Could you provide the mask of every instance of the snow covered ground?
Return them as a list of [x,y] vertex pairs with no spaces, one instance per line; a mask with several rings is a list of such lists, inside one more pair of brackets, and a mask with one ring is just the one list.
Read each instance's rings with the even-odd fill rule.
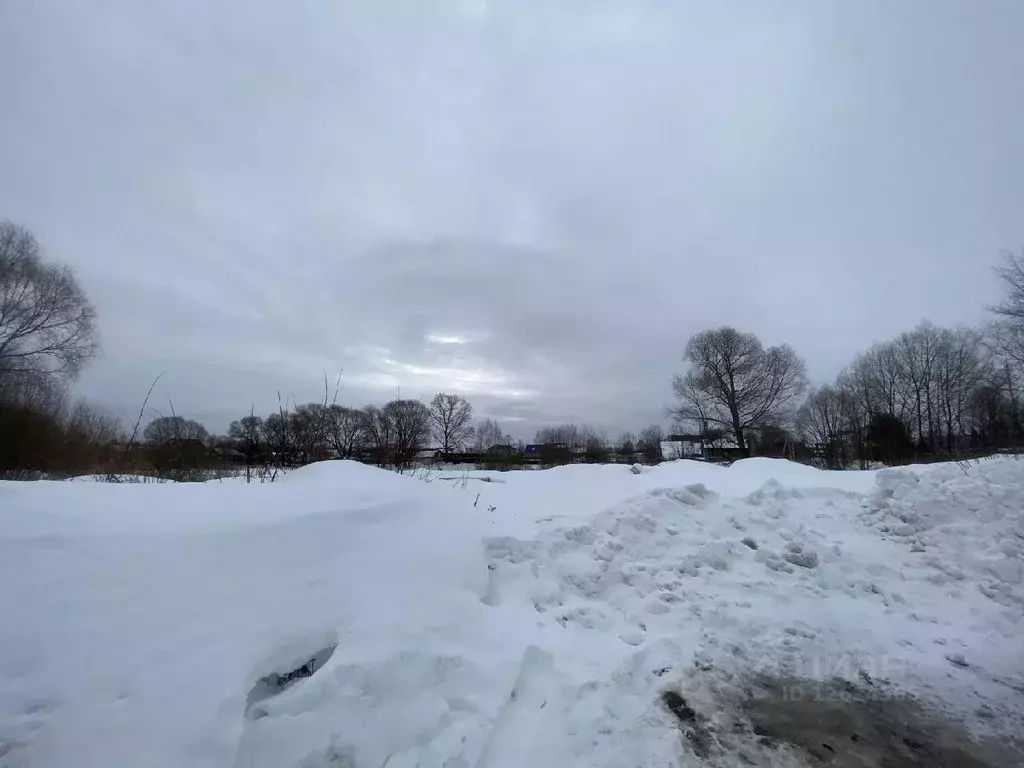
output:
[[[440,474],[431,483],[347,462],[327,462],[292,472],[271,485],[203,484],[0,483],[0,767],[105,768],[112,766],[407,767],[799,765],[808,756],[770,744],[744,724],[736,704],[759,674],[813,683],[833,678],[915,694],[982,735],[1024,733],[1024,463],[1010,459],[873,472],[829,473],[785,462],[753,459],[727,467],[678,461],[633,474],[627,466],[573,466],[544,471]],[[804,684],[787,692],[793,701],[825,694]]]

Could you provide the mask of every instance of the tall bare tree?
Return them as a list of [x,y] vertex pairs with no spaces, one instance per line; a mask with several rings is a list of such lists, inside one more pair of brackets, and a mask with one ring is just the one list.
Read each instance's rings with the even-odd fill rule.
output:
[[107,413],[83,400],[79,400],[72,407],[68,414],[66,429],[69,441],[79,441],[95,446],[108,445],[124,435],[120,420],[111,414]]
[[895,345],[891,342],[874,344],[868,351],[857,356],[852,366],[857,381],[859,394],[863,398],[866,409],[872,414],[882,413],[903,420],[908,416],[909,402],[904,382],[898,353]]
[[329,439],[335,451],[339,458],[351,458],[357,455],[358,451],[365,444],[367,428],[365,412],[336,404],[331,404],[330,409],[330,426]]
[[969,327],[943,330],[937,365],[937,379],[938,401],[942,422],[945,452],[951,454],[961,448],[966,438],[966,420],[971,392],[985,381],[989,369],[981,355],[983,349],[980,334]]
[[1002,266],[995,269],[1002,286],[1004,295],[1002,302],[990,308],[994,318],[986,330],[986,343],[998,357],[993,363],[1000,371],[1000,386],[1005,385],[1010,406],[1012,431],[1011,443],[1018,444],[1024,437],[1024,428],[1021,424],[1021,396],[1024,389],[1024,252],[1017,254],[1005,254]]
[[426,448],[430,438],[430,413],[428,407],[418,400],[404,399],[396,399],[387,403],[382,410],[392,428],[392,460],[399,467],[408,466],[418,452]]
[[314,402],[296,406],[291,416],[291,428],[296,447],[300,451],[307,462],[319,460],[327,454],[330,444],[331,413],[328,406],[322,402]]
[[419,451],[424,449],[430,437],[430,416],[428,407],[416,400],[397,399],[389,402],[383,407],[367,406],[363,412],[368,447],[376,463],[380,466],[406,467]]
[[263,421],[262,428],[265,444],[273,459],[273,464],[279,467],[291,463],[295,444],[289,411],[281,404],[277,413],[271,413]]
[[383,467],[393,463],[394,443],[394,426],[391,412],[373,405],[368,405],[363,410],[363,420],[366,436],[367,446],[376,464]]
[[824,386],[810,392],[806,400],[797,413],[797,426],[803,438],[820,452],[828,468],[837,469],[845,466],[846,456],[844,439],[845,417],[841,392],[832,386]]
[[1008,253],[1004,255],[1002,266],[996,268],[996,273],[1002,283],[1004,291],[1004,297],[1001,303],[990,309],[997,316],[1024,325],[1024,251],[1020,254]]
[[487,451],[491,446],[504,444],[505,436],[498,422],[491,418],[484,418],[478,424],[475,430],[475,435],[474,446],[477,451]]
[[701,422],[731,430],[741,451],[749,452],[747,431],[772,423],[782,423],[788,420],[792,404],[807,388],[806,365],[787,344],[765,349],[755,334],[741,333],[730,326],[698,333],[689,340],[684,357],[690,369],[685,375],[676,375],[672,386],[680,403],[673,413],[677,420]]
[[444,454],[458,451],[472,439],[474,429],[471,422],[473,413],[472,405],[464,398],[455,394],[437,393],[430,404],[430,419],[434,438]]
[[895,342],[896,361],[916,427],[918,445],[931,451],[936,441],[936,405],[935,401],[936,363],[941,343],[941,330],[925,320],[912,331],[901,334]]
[[229,424],[228,435],[245,455],[247,463],[251,463],[261,453],[263,446],[263,419],[253,413]]
[[13,223],[0,221],[0,378],[15,377],[33,379],[74,379],[84,363],[93,357],[98,348],[95,311],[69,267],[45,263],[38,244],[30,231]]
[[865,468],[870,460],[902,461],[917,455],[942,453],[951,456],[982,447],[1008,444],[1015,423],[1012,397],[1003,398],[1002,391],[1010,392],[1008,369],[987,347],[980,332],[970,328],[939,328],[926,321],[891,341],[877,343],[856,358],[838,377],[834,388],[823,388],[812,393],[801,409],[799,423],[803,435],[813,443],[836,447],[825,459],[831,463],[837,451],[843,465],[848,448]]
[[538,430],[535,436],[536,443],[549,445],[558,444],[564,445],[573,451],[581,452],[585,447],[590,431],[589,427],[572,424],[561,424],[544,427]]
[[998,369],[991,369],[989,379],[981,384],[972,391],[968,405],[967,417],[971,427],[971,434],[975,444],[971,447],[978,449],[1011,447],[1018,428],[1014,421],[1014,409],[1005,384]]
[[865,469],[870,459],[868,450],[867,435],[869,425],[873,415],[880,412],[873,383],[874,377],[866,358],[860,356],[837,377],[836,384],[844,420],[844,430],[855,454],[861,469]]
[[586,461],[592,463],[603,463],[607,461],[611,450],[606,434],[602,432],[588,427],[583,438],[583,448]]
[[661,446],[663,439],[663,429],[658,425],[652,424],[640,431],[636,444],[637,451],[643,455],[645,461],[649,463],[657,463],[662,459]]
[[668,415],[673,418],[675,422],[673,428],[685,432],[695,431],[703,438],[707,438],[713,431],[721,431],[721,427],[717,423],[713,425],[709,415],[711,409],[710,405],[699,389],[698,384],[698,376],[689,374],[682,376],[676,376],[673,382],[673,390],[678,402],[685,403],[685,407],[679,406],[668,408]]
[[617,438],[615,449],[620,456],[628,460],[636,451],[636,436],[630,431],[625,431]]

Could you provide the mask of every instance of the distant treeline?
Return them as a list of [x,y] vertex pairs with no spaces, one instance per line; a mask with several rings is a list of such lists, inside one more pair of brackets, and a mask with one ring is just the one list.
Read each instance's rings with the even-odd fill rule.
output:
[[326,382],[321,402],[281,404],[270,414],[242,414],[223,435],[211,435],[201,423],[173,413],[148,419],[148,397],[131,425],[69,395],[73,381],[98,350],[95,311],[70,269],[47,262],[31,232],[9,222],[0,222],[0,473],[7,477],[55,477],[87,473],[136,473],[202,480],[213,471],[244,469],[250,477],[329,458],[348,458],[399,469],[418,464],[471,464],[500,468],[609,461],[654,463],[665,458],[732,459],[750,455],[777,456],[838,468],[948,459],[1021,449],[1024,444],[1021,404],[1024,391],[1024,255],[1007,255],[995,272],[1005,294],[982,328],[940,328],[926,321],[891,340],[879,342],[855,358],[833,383],[810,389],[804,361],[789,344],[765,347],[755,335],[724,326],[695,334],[685,346],[684,369],[671,383],[677,403],[666,410],[673,426],[672,454],[663,457],[664,434],[657,424],[615,436],[585,425],[553,425],[540,428],[532,443],[514,440],[494,418],[475,419],[473,405],[462,395],[440,392],[427,403],[407,398],[361,407],[339,404]]

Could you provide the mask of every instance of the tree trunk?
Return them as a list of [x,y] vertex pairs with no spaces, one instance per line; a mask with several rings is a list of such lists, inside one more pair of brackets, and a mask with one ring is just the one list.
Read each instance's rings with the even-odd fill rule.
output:
[[918,387],[915,394],[916,402],[916,408],[918,431],[918,445],[915,450],[917,454],[917,450],[924,441],[924,436],[922,412],[922,404],[920,387]]

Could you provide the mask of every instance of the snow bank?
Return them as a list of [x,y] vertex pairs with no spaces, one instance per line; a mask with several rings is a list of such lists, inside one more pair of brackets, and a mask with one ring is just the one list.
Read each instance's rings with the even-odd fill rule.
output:
[[957,590],[976,589],[987,597],[1016,611],[1024,611],[1024,495],[1022,488],[1024,473],[1021,462],[1013,460],[988,460],[972,464],[945,465],[924,473],[895,469],[878,472],[878,489],[872,496],[865,516],[888,538],[903,542],[910,548],[909,567],[928,569],[928,578]]
[[280,486],[38,484],[0,484],[0,725],[0,762],[13,766],[220,766],[233,764],[238,753],[248,694],[262,676],[292,669],[335,643],[346,649],[336,656],[380,661],[400,649],[448,648],[457,638],[445,636],[479,605],[487,574],[473,517],[428,485],[358,465],[342,464],[296,473]]
[[[778,459],[751,458],[727,466],[688,460],[666,462],[635,474],[629,465],[569,465],[541,471],[444,473],[437,475],[451,480],[434,480],[477,497],[477,507],[484,510],[494,507],[493,530],[510,533],[529,533],[539,529],[564,526],[587,520],[611,506],[659,488],[683,486],[698,483],[725,497],[746,496],[772,480],[790,488],[814,488],[869,493],[874,486],[875,472],[826,471]],[[465,482],[483,478],[499,481],[486,484]]]
[[976,724],[1002,730],[1024,727],[1021,656],[1024,463],[996,459],[962,470],[954,465],[873,472],[827,472],[760,458],[724,467],[680,460],[634,474],[628,466],[575,466],[540,472],[470,473],[504,482],[421,481],[347,462],[327,462],[290,473],[273,484],[134,485],[0,482],[0,766],[207,766],[436,766],[440,767],[710,765],[679,737],[678,723],[662,703],[664,690],[682,691],[691,705],[731,723],[727,705],[754,672],[775,671],[814,681],[836,676],[915,692]]

